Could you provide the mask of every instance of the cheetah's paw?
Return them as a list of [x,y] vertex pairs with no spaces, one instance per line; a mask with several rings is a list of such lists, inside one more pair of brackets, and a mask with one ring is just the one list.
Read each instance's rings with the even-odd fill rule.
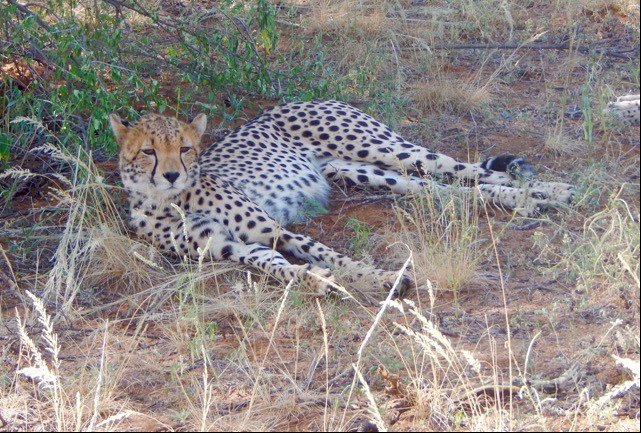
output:
[[336,282],[335,278],[329,269],[322,268],[315,266],[311,266],[306,272],[301,283],[307,291],[321,297],[330,294],[334,294],[338,292],[340,287]]
[[[394,291],[393,298],[400,298],[404,296],[411,288],[415,287],[414,281],[407,275],[405,273],[401,278],[399,282]],[[388,271],[380,271],[379,278],[385,290],[389,292],[394,286],[398,278],[398,272]]]
[[629,121],[638,123],[640,119],[640,98],[638,94],[636,95],[627,95],[618,97],[616,102],[611,102],[604,111],[606,114],[611,115],[625,119]]
[[565,183],[550,182],[548,183],[540,183],[533,189],[528,189],[523,203],[516,207],[516,212],[523,216],[532,217],[537,215],[545,210],[558,207],[562,205],[571,203],[574,198],[575,191],[573,186]]

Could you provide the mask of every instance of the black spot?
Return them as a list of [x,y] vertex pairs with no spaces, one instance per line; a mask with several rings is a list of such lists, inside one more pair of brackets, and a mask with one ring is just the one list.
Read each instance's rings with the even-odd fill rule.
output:
[[227,259],[231,257],[233,253],[232,247],[229,245],[227,245],[223,247],[221,251],[221,255],[223,259]]

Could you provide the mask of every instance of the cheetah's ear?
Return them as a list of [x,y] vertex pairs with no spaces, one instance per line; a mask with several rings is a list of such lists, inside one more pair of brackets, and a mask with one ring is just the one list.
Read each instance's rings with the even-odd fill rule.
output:
[[199,113],[190,124],[194,131],[197,135],[198,140],[200,140],[206,129],[207,125],[207,118],[205,114],[203,113]]
[[123,143],[128,130],[128,123],[124,122],[117,114],[110,114],[109,117],[110,125],[111,127],[117,142],[120,147]]

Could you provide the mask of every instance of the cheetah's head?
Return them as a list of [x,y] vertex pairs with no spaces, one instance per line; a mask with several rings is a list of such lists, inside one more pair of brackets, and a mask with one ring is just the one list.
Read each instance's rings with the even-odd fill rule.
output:
[[120,170],[123,183],[128,190],[169,196],[176,195],[189,186],[192,180],[199,175],[198,159],[201,138],[206,128],[207,120],[205,114],[200,114],[190,123],[184,123],[174,118],[153,114],[144,116],[136,124],[129,124],[114,113],[110,117],[110,123],[120,150]]

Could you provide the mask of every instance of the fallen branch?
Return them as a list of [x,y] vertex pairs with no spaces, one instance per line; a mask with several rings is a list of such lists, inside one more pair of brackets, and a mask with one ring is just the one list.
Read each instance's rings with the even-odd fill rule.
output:
[[[606,49],[586,47],[583,46],[575,47],[566,42],[558,44],[527,44],[523,45],[515,44],[474,44],[452,45],[438,45],[430,47],[433,49],[449,50],[466,49],[518,49],[541,50],[569,50],[574,49],[583,54],[587,54],[593,52],[607,56],[628,59],[639,56],[639,47],[631,47],[623,50],[613,51]],[[623,53],[636,53],[635,57]]]
[[572,45],[567,42],[557,44],[509,44],[505,43],[487,44],[469,44],[418,46],[413,48],[420,50],[463,50],[467,49],[484,50],[518,49],[539,50],[575,50],[580,53],[584,54],[588,54],[592,52],[606,56],[630,60],[639,56],[639,47],[631,47],[616,51],[605,48],[588,47],[582,46],[577,47]]

